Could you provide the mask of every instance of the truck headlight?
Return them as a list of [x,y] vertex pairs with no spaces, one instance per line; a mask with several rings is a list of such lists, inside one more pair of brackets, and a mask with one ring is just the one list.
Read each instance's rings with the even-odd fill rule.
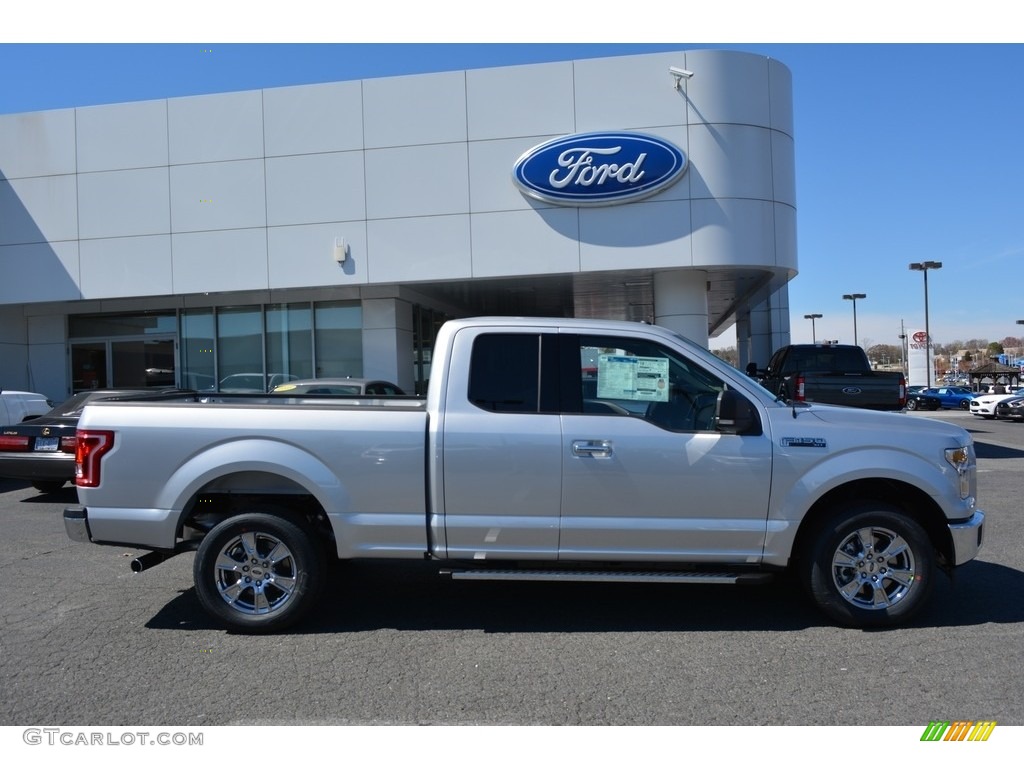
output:
[[949,448],[944,450],[946,461],[957,471],[959,478],[959,489],[961,498],[967,498],[970,493],[970,489],[971,469],[973,465],[971,454],[969,447],[959,447],[957,448]]

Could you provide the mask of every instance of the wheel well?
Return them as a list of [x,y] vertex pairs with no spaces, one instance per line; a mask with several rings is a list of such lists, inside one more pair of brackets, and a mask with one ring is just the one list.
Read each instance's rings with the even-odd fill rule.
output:
[[952,543],[942,510],[929,495],[912,485],[903,482],[884,479],[870,479],[850,482],[829,491],[814,504],[801,522],[793,547],[793,562],[804,555],[815,535],[837,509],[848,504],[874,501],[897,507],[923,527],[937,553],[940,565],[947,566],[953,562]]
[[315,534],[314,538],[332,552],[336,551],[334,533],[323,507],[317,499],[300,485],[286,478],[262,472],[245,472],[219,478],[198,491],[186,505],[176,536],[194,546],[213,528],[224,520],[247,512],[260,511],[280,516]]

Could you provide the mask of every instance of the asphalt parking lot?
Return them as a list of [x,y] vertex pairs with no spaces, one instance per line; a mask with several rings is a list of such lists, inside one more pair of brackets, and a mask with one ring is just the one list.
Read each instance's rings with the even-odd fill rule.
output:
[[116,726],[151,724],[200,727],[207,725],[888,725],[924,727],[934,719],[995,720],[1002,725],[1024,725],[1024,517],[1021,513],[1024,425],[983,421],[964,412],[905,415],[952,421],[973,431],[979,457],[979,500],[990,517],[982,556],[957,571],[954,582],[940,575],[930,607],[908,627],[872,633],[828,625],[787,579],[752,587],[447,582],[416,566],[358,565],[339,567],[317,616],[289,634],[261,637],[233,635],[211,625],[200,608],[191,583],[192,554],[180,556],[137,575],[129,570],[130,551],[72,543],[63,532],[62,510],[77,501],[73,487],[47,496],[21,483],[0,480],[0,582],[4,590],[0,662],[0,725],[82,724]]

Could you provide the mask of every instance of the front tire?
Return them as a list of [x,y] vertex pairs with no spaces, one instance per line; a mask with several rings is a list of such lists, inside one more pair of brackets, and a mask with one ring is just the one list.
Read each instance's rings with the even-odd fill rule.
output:
[[842,625],[860,628],[892,626],[907,621],[926,603],[932,589],[935,561],[933,547],[924,529],[899,509],[883,503],[863,503],[848,507],[838,512],[823,525],[811,541],[808,555],[801,567],[801,577],[811,598],[824,613]]
[[916,400],[907,400],[906,409],[909,411],[914,411],[918,409],[918,404]]
[[323,558],[307,531],[283,517],[263,512],[253,512],[226,519],[213,528],[200,543],[194,562],[194,581],[198,597],[205,610],[227,628],[246,633],[266,633],[281,630],[300,620],[316,602],[324,574]]
[[969,410],[970,404],[968,400],[961,400],[959,406],[961,410]]

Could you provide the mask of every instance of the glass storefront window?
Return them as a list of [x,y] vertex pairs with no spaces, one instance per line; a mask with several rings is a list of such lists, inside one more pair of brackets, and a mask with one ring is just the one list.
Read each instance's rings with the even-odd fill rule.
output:
[[433,348],[436,337],[441,325],[449,319],[446,314],[417,305],[413,307],[414,341],[413,358],[415,385],[415,393],[422,396],[426,394],[427,388],[429,383]]
[[264,374],[263,335],[263,315],[261,306],[246,306],[220,308],[217,313],[217,374],[220,380],[218,387],[219,391],[267,392],[267,383]]
[[200,390],[216,390],[214,343],[215,334],[212,308],[201,309],[183,311],[181,315],[180,347],[181,363],[180,385],[185,388]]
[[107,387],[107,351],[106,342],[97,342],[75,343],[71,344],[72,391],[76,393],[85,390]]
[[175,386],[174,344],[173,340],[146,339],[148,340],[115,341],[111,343],[113,386],[130,388],[161,387],[171,387]]
[[284,304],[268,306],[266,310],[266,357],[268,373],[283,375],[279,378],[313,378],[312,353],[313,349],[312,334],[311,309],[308,303],[300,304]]
[[363,369],[362,364],[362,327],[361,306],[359,302],[323,302],[315,305],[316,378],[335,377],[361,377]]
[[68,320],[68,332],[70,338],[96,338],[126,336],[173,335],[176,331],[176,314],[172,311],[161,313],[130,314],[118,315],[86,315],[70,316]]
[[[172,386],[176,380],[180,387],[202,391],[267,392],[274,386],[295,378],[363,376],[362,321],[361,303],[357,301],[306,303],[194,308],[163,314],[71,316],[68,322],[74,392],[101,386]],[[175,360],[175,340],[179,351]],[[429,351],[425,358],[429,369]]]

